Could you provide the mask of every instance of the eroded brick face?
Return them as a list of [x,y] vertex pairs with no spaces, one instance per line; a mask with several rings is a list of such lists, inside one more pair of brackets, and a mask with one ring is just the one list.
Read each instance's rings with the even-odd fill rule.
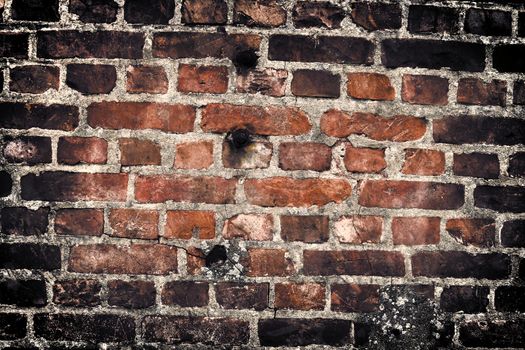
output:
[[525,10],[522,0],[426,1],[350,0],[0,0],[0,94],[0,349],[265,349],[269,348],[348,349],[525,349],[525,109]]

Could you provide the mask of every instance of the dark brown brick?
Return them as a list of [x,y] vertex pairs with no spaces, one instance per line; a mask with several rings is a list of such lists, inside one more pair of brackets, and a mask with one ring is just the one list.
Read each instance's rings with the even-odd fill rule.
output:
[[7,269],[24,269],[47,270],[53,270],[60,269],[61,265],[61,255],[60,248],[57,246],[45,244],[19,243],[7,244],[9,243],[0,243],[0,250],[2,253],[0,256],[0,268]]
[[401,26],[401,8],[398,4],[375,3],[370,3],[360,2],[354,4],[351,14],[352,19],[355,24],[370,31],[390,29],[399,29]]
[[139,93],[162,94],[167,93],[169,84],[168,78],[163,67],[159,66],[151,66],[135,65],[133,66],[129,66],[127,70],[127,83],[126,88],[128,93]]
[[252,27],[277,27],[286,23],[286,9],[282,6],[280,1],[276,0],[235,0],[234,5],[233,20],[234,24],[241,24]]
[[522,331],[525,327],[525,320],[521,319],[512,320],[496,319],[489,319],[485,320],[469,321],[460,325],[459,332],[459,340],[462,345],[469,347],[494,347],[499,348],[518,347],[516,348],[525,347],[525,333]]
[[293,9],[293,23],[296,28],[322,27],[330,29],[341,28],[341,23],[346,16],[346,14],[343,8],[327,1],[312,2],[306,1],[298,1]]
[[0,340],[11,340],[20,339],[25,337],[27,333],[27,316],[22,314],[12,313],[0,313]]
[[31,65],[29,66],[22,66],[11,68],[10,73],[10,90],[15,92],[39,94],[45,92],[50,89],[58,90],[59,86],[59,68],[54,66]]
[[464,28],[465,32],[474,34],[490,36],[510,36],[512,32],[512,17],[511,12],[495,10],[471,8],[467,10],[465,20]]
[[107,161],[107,150],[108,148],[107,141],[103,139],[95,137],[60,137],[58,143],[57,157],[58,163],[73,165],[81,163],[94,164],[105,164]]
[[175,7],[175,0],[126,0],[124,6],[124,18],[126,22],[134,24],[167,24],[174,15]]
[[494,246],[496,232],[494,219],[491,219],[462,218],[464,219],[451,219],[447,220],[446,227],[447,232],[460,243],[467,246],[472,245],[478,247],[490,247]]
[[225,309],[251,309],[259,311],[266,309],[268,307],[269,283],[246,283],[222,282],[215,284],[215,296],[218,304]]
[[59,0],[13,0],[11,7],[11,18],[15,20],[37,21],[52,22],[56,22],[60,20],[59,7]]
[[408,24],[408,30],[412,33],[456,33],[459,29],[459,13],[456,8],[431,6],[414,5],[409,7]]
[[330,169],[332,156],[332,151],[330,147],[324,144],[311,142],[307,143],[289,142],[284,142],[279,145],[279,167],[284,170],[302,170],[325,171]]
[[52,158],[51,153],[51,140],[49,137],[27,136],[21,136],[15,138],[8,136],[3,139],[3,156],[8,163],[22,163],[32,165],[46,163],[51,163]]
[[224,24],[227,22],[228,12],[228,7],[226,1],[222,0],[183,0],[181,12],[182,12],[182,22],[186,24]]
[[46,284],[44,280],[16,280],[8,279],[0,282],[0,304],[14,305],[20,307],[41,307],[47,304]]
[[103,223],[104,219],[102,209],[61,209],[56,212],[55,219],[55,233],[59,235],[76,235],[80,236],[87,235],[98,236],[102,235],[104,227]]
[[500,173],[498,156],[495,154],[473,153],[465,153],[461,154],[454,154],[453,163],[453,171],[455,175],[485,178],[492,179],[497,179]]
[[160,165],[161,163],[160,145],[153,141],[129,138],[123,138],[119,140],[120,155],[121,155],[120,161],[123,166],[148,165]]
[[500,286],[496,288],[495,295],[495,306],[496,310],[506,312],[525,312],[525,287],[521,286]]
[[370,285],[356,284],[333,284],[331,287],[331,308],[333,311],[344,312],[365,312],[365,313],[377,311],[379,306],[379,286],[371,284]]
[[293,74],[293,78],[291,84],[291,91],[295,96],[310,97],[317,97],[338,98],[340,95],[340,76],[327,71],[311,70],[296,70]]
[[314,216],[292,215],[280,216],[281,226],[281,236],[283,240],[291,242],[294,241],[301,241],[307,243],[317,243],[326,242],[329,237],[329,220],[327,216]]
[[0,127],[11,129],[29,129],[33,127],[44,129],[51,129],[68,131],[72,131],[78,126],[79,120],[79,116],[78,107],[68,106],[55,104],[49,105],[35,104],[15,103],[5,102],[0,104]]
[[207,306],[209,301],[208,292],[209,286],[207,282],[187,281],[174,281],[172,282],[167,282],[164,286],[162,292],[162,303],[166,305],[177,305],[181,307],[202,307]]
[[25,33],[2,33],[0,36],[0,57],[10,57],[22,59],[28,57],[28,52],[29,34]]
[[274,307],[277,309],[313,310],[323,310],[325,306],[325,286],[317,283],[277,283],[275,286],[275,300]]
[[1,209],[1,221],[2,233],[10,235],[20,235],[24,236],[37,235],[42,235],[47,232],[48,222],[49,208],[45,207],[34,210],[23,207],[6,207]]
[[525,188],[516,186],[490,186],[477,186],[474,191],[474,204],[476,207],[489,209],[501,212],[521,213],[525,212]]
[[525,248],[525,220],[515,220],[511,221],[504,222],[501,232],[501,242],[502,246],[506,247],[510,247]]
[[507,89],[506,82],[501,80],[494,80],[485,83],[481,79],[473,78],[463,78],[459,80],[457,95],[457,101],[462,104],[479,105],[485,105],[506,106],[506,95]]
[[68,280],[56,281],[53,287],[53,303],[65,306],[84,307],[92,307],[100,305],[101,299],[100,301],[101,284],[96,280],[77,279],[73,280]]
[[154,282],[148,281],[131,281],[113,280],[108,282],[108,304],[110,305],[133,309],[137,309],[146,308],[154,305],[156,294]]
[[495,47],[493,51],[493,67],[500,72],[510,72],[521,73],[525,72],[525,60],[514,59],[517,57],[523,57],[525,54],[525,45],[502,44]]
[[111,23],[117,20],[118,4],[113,0],[70,0],[69,7],[69,12],[78,15],[80,21],[87,23]]
[[489,289],[488,287],[474,286],[450,286],[443,289],[442,294],[441,293],[440,305],[443,310],[447,312],[456,312],[463,311],[464,313],[471,314],[485,312],[487,311]]
[[516,105],[525,105],[525,81],[523,80],[517,80],[514,82],[513,89],[513,103]]
[[116,84],[116,70],[114,66],[108,65],[73,64],[68,64],[67,69],[66,84],[71,88],[85,94],[108,94],[113,90]]

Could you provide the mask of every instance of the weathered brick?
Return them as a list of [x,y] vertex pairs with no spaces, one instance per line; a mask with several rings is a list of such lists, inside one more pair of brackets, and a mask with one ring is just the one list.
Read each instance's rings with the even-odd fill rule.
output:
[[[460,116],[451,116],[439,119],[433,121],[433,136],[435,142],[455,144],[471,144],[480,143],[502,145],[510,145],[523,144],[525,137],[525,120],[514,118],[500,118],[481,116],[475,116],[464,115]],[[464,125],[470,126],[466,129]]]
[[274,347],[283,346],[305,346],[315,344],[341,346],[350,344],[350,331],[351,323],[349,320],[327,319],[316,318],[312,319],[288,318],[275,318],[271,319],[260,319],[258,322],[258,331],[260,344],[263,346],[270,346]]
[[334,224],[334,228],[333,232],[335,237],[342,243],[358,244],[369,243],[379,243],[381,239],[383,224],[383,218],[379,216],[360,216],[356,215],[354,216],[341,216]]
[[525,37],[525,12],[519,12],[518,15],[518,31],[517,33],[519,37]]
[[181,9],[182,15],[182,22],[188,24],[224,24],[227,22],[228,12],[228,6],[225,0],[183,0]]
[[470,321],[460,325],[459,332],[459,342],[465,346],[472,347],[525,347],[525,336],[522,331],[525,326],[525,320],[521,319],[510,320],[498,319],[490,319],[486,320]]
[[403,76],[402,97],[403,101],[414,104],[433,105],[444,105],[448,104],[448,98],[449,84],[448,79],[436,76],[426,75],[411,75],[405,74]]
[[464,185],[429,182],[403,181],[389,180],[366,180],[361,184],[359,196],[359,204],[368,207],[397,208],[415,208],[441,210],[450,209],[459,209],[464,203]]
[[0,198],[10,196],[13,188],[13,180],[9,172],[5,171],[0,171]]
[[131,281],[113,280],[108,282],[108,305],[118,306],[126,308],[138,309],[139,308],[146,308],[154,305],[156,293],[154,283],[151,281]]
[[35,65],[31,65],[27,66],[21,66],[10,68],[10,82],[9,86],[10,90],[16,92],[38,94],[43,93],[51,89],[58,90],[59,88],[59,68],[55,66]]
[[500,173],[498,156],[495,154],[473,153],[465,153],[461,154],[454,154],[453,161],[453,172],[455,175],[485,178],[494,179],[498,179]]
[[510,176],[514,176],[521,177],[525,176],[525,152],[519,152],[514,154],[509,157],[508,173]]
[[370,31],[390,29],[399,29],[401,26],[401,8],[398,4],[376,3],[370,3],[360,2],[353,4],[351,15],[352,19],[355,24]]
[[366,173],[378,173],[385,169],[387,165],[385,158],[385,149],[359,148],[354,147],[350,144],[345,146],[344,163],[345,167],[349,172]]
[[[129,246],[119,246],[104,244],[96,244],[92,245],[76,245],[71,248],[69,259],[69,271],[73,272],[90,273],[123,274],[142,274],[163,275],[177,272],[177,250],[175,247],[157,244],[133,244]],[[98,257],[93,260],[93,256]],[[157,258],[152,259],[153,256]]]
[[127,194],[127,190],[128,174],[119,173],[75,173],[69,172],[58,171],[54,172],[41,172],[39,175],[31,174],[26,175],[21,178],[21,198],[28,200],[66,201],[89,200],[102,200],[125,201]]
[[259,241],[272,240],[273,236],[274,226],[273,217],[268,214],[238,214],[226,220],[223,227],[222,236],[227,239],[233,239],[254,240]]
[[21,243],[15,243],[11,244],[5,243],[0,243],[0,250],[2,251],[2,255],[0,255],[0,268],[5,269],[24,269],[47,270],[53,270],[60,269],[61,265],[61,254],[59,246],[45,244]]
[[332,154],[331,148],[325,144],[308,142],[306,143],[286,142],[279,145],[279,167],[284,170],[302,170],[325,171],[330,169]]
[[78,126],[79,120],[79,116],[78,107],[55,104],[48,105],[4,102],[0,104],[0,127],[10,129],[28,129],[32,128],[51,129],[68,131],[72,131]]
[[404,259],[402,254],[397,252],[365,250],[357,251],[344,250],[340,251],[330,250],[326,251],[304,250],[303,255],[303,274],[311,276],[350,275],[377,276],[404,276],[405,272]]
[[24,136],[16,137],[6,136],[3,141],[3,156],[8,163],[22,163],[32,165],[46,163],[51,163],[52,159],[51,152],[51,140],[49,137],[29,136]]
[[414,5],[409,7],[408,24],[408,28],[409,32],[414,33],[456,33],[459,29],[459,13],[457,9],[448,7]]
[[[132,129],[136,130],[149,129],[153,129],[176,133],[185,133],[193,130],[195,117],[195,108],[187,105],[141,102],[96,102],[87,107],[88,115],[88,124],[95,128],[99,127],[111,129]],[[106,118],[109,114],[113,118]]]
[[477,186],[474,191],[474,204],[476,207],[489,209],[500,212],[522,213],[525,212],[525,187],[511,186],[492,186],[485,185],[481,186]]
[[331,36],[321,36],[315,38],[309,36],[289,35],[276,34],[269,37],[268,59],[272,60],[283,61],[310,62],[318,62],[372,65],[373,61],[374,45],[369,41],[362,38]]
[[448,219],[446,225],[446,230],[455,240],[464,245],[471,245],[479,247],[489,247],[494,246],[496,232],[494,219],[486,219],[464,218],[462,219]]
[[278,276],[289,276],[294,270],[293,263],[285,256],[286,251],[279,249],[249,248],[248,251],[248,255],[243,261],[243,265],[245,266],[247,275],[251,277]]
[[57,159],[59,163],[64,164],[73,165],[81,163],[96,164],[105,164],[107,161],[107,153],[108,145],[106,140],[95,137],[60,137],[58,142]]
[[175,0],[156,0],[152,1],[138,0],[126,0],[124,6],[124,18],[126,22],[134,24],[167,24],[174,15],[175,9]]
[[46,292],[46,284],[44,280],[17,280],[7,279],[0,282],[0,304],[14,305],[20,307],[40,307],[45,306],[48,302]]
[[37,21],[52,22],[56,22],[60,20],[59,7],[59,0],[13,0],[11,7],[11,18],[15,20]]
[[225,104],[208,104],[203,110],[201,124],[203,131],[208,132],[224,133],[232,130],[245,128],[256,134],[263,135],[297,135],[304,134],[310,131],[311,125],[307,115],[301,109],[294,107],[268,106],[264,107],[258,106],[249,106]]
[[281,229],[281,236],[284,241],[292,242],[295,241],[301,241],[307,243],[319,243],[326,242],[329,237],[329,218],[326,216],[317,215],[317,216],[291,215],[284,215],[280,217]]
[[507,89],[506,82],[501,80],[495,80],[485,83],[481,79],[473,78],[461,78],[458,84],[457,99],[458,103],[464,104],[485,105],[489,105],[506,106],[506,93]]
[[29,34],[25,33],[2,33],[0,36],[0,57],[10,57],[22,59],[28,57]]
[[500,72],[516,72],[521,73],[525,72],[525,62],[522,60],[514,59],[517,57],[523,57],[525,54],[525,45],[502,44],[494,47],[493,54],[493,67]]
[[241,24],[252,27],[277,27],[286,23],[286,9],[282,6],[280,1],[274,0],[235,0],[234,4],[233,21],[234,24]]
[[278,309],[312,310],[323,310],[325,305],[325,286],[317,283],[279,283],[275,285],[275,301],[274,306]]
[[366,73],[348,73],[347,92],[350,97],[357,99],[381,100],[390,101],[395,100],[395,90],[388,76],[383,74],[375,73]]
[[327,71],[315,70],[296,70],[293,74],[293,78],[291,84],[292,95],[304,97],[317,97],[336,98],[340,96],[340,76]]
[[48,313],[44,314],[34,314],[34,327],[35,335],[48,340],[73,341],[84,341],[97,343],[102,342],[130,342],[134,340],[135,336],[135,323],[133,318],[129,316],[106,314],[51,314]]
[[470,314],[486,312],[489,301],[488,299],[489,289],[488,287],[474,286],[449,286],[442,291],[440,302],[440,305],[443,310],[447,312],[457,312],[462,311],[465,313]]
[[189,275],[199,275],[203,272],[203,268],[205,265],[205,260],[206,256],[202,249],[201,249],[191,246],[187,248],[186,254],[187,266],[187,270]]
[[44,207],[34,210],[23,207],[5,207],[1,209],[1,230],[3,234],[12,235],[30,236],[31,235],[42,235],[47,232],[48,222],[49,208]]
[[0,340],[11,340],[20,339],[25,337],[27,333],[27,316],[22,314],[12,313],[0,313]]
[[496,310],[500,311],[509,312],[525,312],[525,287],[519,286],[500,286],[496,288],[495,295],[495,306]]
[[268,68],[261,70],[249,70],[237,76],[236,85],[236,91],[242,93],[259,94],[277,97],[284,96],[286,87],[285,84],[288,74],[287,70],[283,70]]
[[269,284],[267,283],[247,283],[225,282],[221,282],[214,285],[215,291],[215,296],[218,304],[225,309],[252,309],[258,311],[265,310],[268,306]]
[[226,66],[203,66],[184,64],[180,64],[179,68],[177,84],[177,90],[186,93],[209,93],[218,94],[225,93],[228,88],[228,70]]
[[154,141],[131,138],[119,138],[120,159],[120,163],[124,166],[149,165],[160,165],[161,163],[160,145]]
[[465,32],[474,34],[492,36],[510,36],[512,32],[512,17],[511,12],[495,10],[471,8],[466,11],[464,28]]
[[497,253],[481,254],[474,255],[463,251],[436,251],[434,252],[419,252],[412,256],[412,268],[414,276],[441,277],[464,278],[489,279],[494,280],[507,278],[510,273],[510,257],[506,255]]
[[322,27],[330,29],[341,28],[341,23],[346,16],[345,12],[341,7],[326,1],[313,2],[303,1],[298,1],[294,7],[292,12],[294,26],[297,28]]
[[321,206],[325,205],[331,202],[340,203],[351,195],[351,186],[349,182],[343,179],[320,179],[316,178],[298,179],[294,179],[283,177],[274,177],[263,179],[247,179],[244,184],[244,189],[248,202],[251,204],[262,206],[288,206],[307,207],[316,205]]
[[100,294],[101,290],[101,285],[98,280],[88,279],[74,279],[72,280],[66,280],[56,281],[53,287],[53,302],[58,305],[76,307],[93,307],[101,304],[101,300]]
[[193,177],[170,175],[146,175],[137,177],[135,184],[135,197],[140,202],[154,202],[156,203],[168,201],[199,203],[222,204],[235,203],[236,179],[229,179],[205,176],[201,177]]
[[[136,32],[102,31],[89,32],[85,31],[63,30],[65,31],[39,31],[37,34],[37,56],[43,58],[57,59],[64,58],[109,58],[138,59],[143,58],[144,34]],[[114,43],[120,43],[116,46]]]
[[111,65],[72,64],[67,65],[66,84],[71,88],[87,95],[96,94],[108,94],[115,88],[117,76],[115,67]]
[[426,149],[405,149],[405,159],[401,171],[403,174],[422,175],[426,175],[430,176],[443,174],[445,170],[445,154],[441,151]]
[[209,211],[167,211],[166,225],[164,235],[165,238],[180,239],[190,239],[195,236],[200,239],[211,239],[215,237],[215,216],[213,212]]
[[465,71],[480,72],[484,70],[485,66],[485,47],[483,44],[453,41],[423,40],[419,39],[386,39],[382,41],[382,64],[388,68],[407,67],[414,67],[434,69],[438,69],[447,67],[455,71]]
[[514,82],[513,89],[513,104],[518,105],[525,105],[525,81],[523,80],[517,80]]
[[525,220],[515,220],[511,221],[504,222],[501,232],[501,242],[502,246],[507,247],[512,247],[525,248]]
[[200,307],[207,306],[209,301],[208,292],[209,286],[207,282],[189,281],[172,281],[165,284],[162,291],[162,303],[166,305],[177,305],[183,307]]
[[180,143],[176,145],[175,162],[174,164],[175,168],[186,169],[205,169],[210,167],[213,163],[213,141],[198,141],[194,142],[190,142]]
[[110,209],[109,216],[109,224],[112,230],[112,236],[140,239],[158,239],[158,229],[159,213],[154,210],[146,210],[123,208]]
[[393,243],[396,245],[417,245],[438,244],[440,240],[440,217],[394,217],[392,220],[392,227]]
[[163,67],[158,66],[134,65],[128,67],[126,71],[127,77],[127,82],[126,89],[128,93],[133,93],[164,94],[168,92],[169,80]]
[[329,136],[345,138],[353,134],[360,134],[374,140],[382,141],[387,140],[401,142],[420,139],[426,133],[426,123],[424,119],[410,116],[400,115],[388,118],[373,114],[357,112],[350,114],[348,112],[332,109],[322,114],[320,125],[321,131]]
[[113,0],[70,0],[69,5],[69,12],[78,16],[79,20],[86,23],[111,23],[116,21],[118,9],[118,4]]
[[331,308],[333,311],[346,312],[373,312],[378,310],[379,304],[379,286],[371,284],[370,285],[346,284],[333,284],[331,287]]
[[269,167],[272,156],[273,144],[269,142],[263,142],[251,141],[246,145],[242,147],[237,147],[231,139],[228,139],[223,142],[222,147],[223,150],[222,155],[222,163],[225,168],[245,169],[264,168]]

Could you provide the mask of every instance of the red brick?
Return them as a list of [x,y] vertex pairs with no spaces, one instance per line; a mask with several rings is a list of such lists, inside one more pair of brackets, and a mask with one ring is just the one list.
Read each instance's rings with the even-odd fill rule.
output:
[[130,138],[119,138],[120,158],[120,163],[124,166],[147,165],[160,165],[161,163],[160,145],[153,141]]
[[315,97],[338,98],[340,95],[340,76],[327,71],[313,70],[307,70],[303,69],[294,71],[291,86],[292,95],[306,97]]
[[441,151],[426,149],[405,149],[405,160],[401,171],[403,174],[422,175],[432,176],[433,175],[440,175],[444,173],[445,169],[445,154]]
[[202,269],[205,265],[205,258],[206,256],[202,250],[198,248],[194,247],[188,247],[186,253],[187,266],[187,270],[189,275],[198,275],[202,273]]
[[285,83],[289,73],[285,70],[281,70],[269,68],[262,70],[249,70],[237,76],[236,85],[236,91],[242,93],[249,93],[254,94],[258,93],[271,96],[278,97],[284,96],[286,87]]
[[158,239],[158,227],[159,215],[157,211],[153,210],[123,209],[111,209],[109,216],[109,223],[113,232],[112,235],[116,237],[122,237],[140,239]]
[[365,180],[361,185],[359,193],[359,204],[368,207],[395,208],[415,208],[441,210],[448,209],[459,209],[464,203],[464,186],[456,184],[449,184],[430,182],[419,182],[387,180]]
[[244,188],[247,199],[250,204],[262,206],[288,206],[307,207],[315,205],[322,206],[332,202],[340,203],[351,195],[351,185],[347,180],[339,179],[320,179],[316,178],[302,179],[294,179],[282,177],[275,177],[263,179],[249,179],[245,181]]
[[447,220],[446,227],[447,232],[457,241],[462,244],[467,246],[472,245],[478,247],[492,247],[495,243],[495,236],[496,234],[495,223],[493,219],[460,218],[462,219],[451,219]]
[[224,24],[227,22],[228,12],[228,6],[225,0],[184,0],[182,4],[182,22],[188,24]]
[[192,92],[197,93],[211,93],[218,94],[225,93],[228,88],[228,68],[225,66],[201,66],[184,64],[180,64],[178,75],[177,90],[183,92],[188,93]]
[[158,203],[167,201],[201,203],[220,204],[235,203],[235,194],[237,179],[227,179],[216,177],[192,177],[171,175],[152,175],[150,176],[141,176],[137,177],[135,185],[135,197],[140,202],[154,202]]
[[303,255],[303,273],[308,276],[352,275],[377,276],[405,276],[404,256],[399,252],[379,251],[350,251],[346,250],[340,251],[330,250],[326,251],[304,250]]
[[280,1],[274,0],[235,0],[234,5],[234,15],[233,20],[235,24],[243,24],[252,27],[277,27],[286,24],[286,10],[280,3]]
[[400,115],[388,118],[368,113],[362,113],[358,112],[351,114],[333,109],[324,113],[321,118],[321,130],[329,136],[344,138],[354,134],[360,134],[374,140],[382,141],[387,140],[400,142],[416,140],[420,139],[426,132],[426,123],[424,119],[410,116]]
[[54,172],[41,172],[39,175],[31,174],[26,175],[21,178],[22,198],[28,200],[65,201],[81,201],[85,200],[100,201],[125,201],[127,196],[128,175],[120,173],[75,173],[69,172],[58,171]]
[[375,73],[368,73],[361,72],[357,73],[348,73],[347,78],[348,78],[347,91],[348,95],[356,99],[375,100],[380,100],[391,101],[395,99],[395,90],[388,76],[383,74]]
[[113,280],[108,282],[108,305],[117,306],[134,309],[145,308],[153,306],[155,303],[156,292],[154,282],[150,281],[139,281],[141,280],[131,281]]
[[183,307],[200,307],[207,306],[209,299],[208,294],[209,286],[207,282],[187,281],[172,281],[166,283],[163,288],[161,296],[163,305],[175,305]]
[[403,101],[414,104],[431,105],[448,105],[448,93],[449,89],[448,84],[448,79],[436,76],[424,75],[403,75],[402,96]]
[[72,165],[80,163],[97,164],[105,164],[107,161],[107,147],[108,149],[107,141],[103,139],[95,137],[60,137],[58,143],[57,158],[59,163]]
[[377,285],[339,284],[333,284],[331,287],[331,308],[333,311],[344,312],[363,312],[365,313],[377,311],[380,303],[379,286]]
[[313,283],[306,283],[302,284],[294,283],[277,283],[275,286],[275,308],[280,309],[312,310],[323,310],[325,305],[325,289],[324,285]]
[[330,169],[332,156],[332,151],[330,147],[324,144],[310,142],[306,143],[290,142],[280,143],[279,150],[279,167],[284,170],[302,170],[325,171]]
[[247,275],[251,277],[278,276],[289,276],[294,270],[292,262],[285,257],[286,250],[276,249],[250,248],[248,250],[248,256],[244,258],[243,265],[245,266]]
[[499,80],[493,80],[489,82],[485,82],[480,79],[474,78],[463,78],[459,80],[457,95],[457,101],[462,104],[485,105],[506,106],[506,98],[507,86],[505,81]]
[[292,215],[280,216],[281,226],[281,236],[284,241],[292,242],[295,241],[301,241],[307,243],[317,243],[326,242],[329,237],[329,218],[326,216],[312,216]]
[[129,246],[120,246],[105,244],[96,244],[94,245],[78,245],[71,248],[69,259],[69,271],[73,272],[88,273],[113,274],[140,274],[163,275],[177,272],[177,247],[155,244],[133,244]]
[[396,217],[392,219],[392,229],[393,241],[395,245],[415,245],[438,244],[440,240],[440,217]]
[[245,240],[249,240],[264,241],[273,239],[274,224],[272,215],[267,214],[238,214],[226,220],[224,226],[222,233],[223,237],[227,239],[232,239],[237,238]]
[[215,293],[217,302],[222,308],[229,309],[253,309],[259,311],[265,310],[268,306],[269,284],[267,283],[246,283],[224,282],[215,284]]
[[101,293],[101,285],[99,281],[86,279],[75,279],[73,280],[68,280],[56,281],[53,287],[53,302],[58,305],[74,307],[93,307],[101,304],[101,300],[100,291]]
[[299,135],[307,133],[311,130],[311,125],[307,115],[303,111],[298,108],[293,107],[271,106],[264,107],[258,106],[249,106],[225,104],[208,104],[202,112],[202,117],[201,126],[204,132],[214,132],[223,133],[232,130],[246,128],[255,134],[264,135]]
[[47,91],[50,89],[58,90],[60,85],[59,76],[59,68],[54,66],[32,65],[28,66],[24,66],[14,67],[10,69],[10,90],[15,92],[39,94]]
[[61,209],[56,212],[54,225],[56,234],[61,235],[76,235],[81,236],[85,235],[94,236],[102,236],[104,228],[103,221],[104,223],[103,209]]
[[213,141],[197,141],[195,142],[190,142],[180,143],[176,145],[175,160],[175,168],[184,169],[205,169],[210,167],[213,163]]
[[111,65],[74,64],[68,64],[67,69],[66,84],[73,89],[87,95],[98,94],[108,94],[115,88],[117,77],[116,68]]
[[355,215],[353,216],[343,216],[334,223],[334,236],[342,243],[358,244],[369,243],[379,243],[381,239],[383,226],[383,218],[378,216],[359,216]]
[[209,211],[167,211],[166,227],[165,228],[164,237],[170,239],[189,239],[195,236],[196,238],[203,239],[211,239],[215,237],[215,216],[213,212]]
[[455,175],[495,179],[499,178],[500,170],[498,156],[495,154],[473,153],[465,153],[463,154],[454,154],[453,163],[453,172]]
[[366,173],[378,173],[385,169],[387,165],[385,158],[385,149],[360,148],[356,148],[351,145],[347,145],[345,149],[344,162],[346,169],[351,172]]
[[264,168],[269,167],[272,156],[273,148],[273,144],[269,142],[261,142],[253,141],[243,147],[236,147],[231,140],[225,140],[222,145],[223,152],[222,155],[222,163],[225,168],[245,169]]
[[169,85],[168,78],[163,67],[159,66],[150,66],[136,65],[127,67],[127,83],[126,88],[128,93],[138,93],[161,94],[167,93]]
[[142,102],[101,102],[91,104],[88,108],[88,124],[95,128],[100,127],[110,129],[130,129],[134,130],[149,129],[154,129],[176,133],[184,133],[192,131],[194,127],[195,113],[194,107],[190,106],[177,104],[173,105]]

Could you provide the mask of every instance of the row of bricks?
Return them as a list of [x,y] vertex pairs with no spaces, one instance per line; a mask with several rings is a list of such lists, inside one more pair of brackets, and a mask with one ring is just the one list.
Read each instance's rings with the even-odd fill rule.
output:
[[[161,236],[167,239],[214,239],[216,235],[216,220],[214,212],[209,211],[167,210],[164,228],[159,230],[160,213],[155,210],[119,208],[109,210],[108,223],[112,237],[158,240]],[[328,242],[330,236],[330,221],[328,216],[298,216],[290,215],[280,216],[279,233],[275,228],[277,223],[271,214],[259,214],[241,213],[226,219],[222,226],[221,237],[227,239],[237,239],[251,241],[276,241],[314,243]],[[496,231],[495,219],[485,218],[455,218],[446,220],[445,231],[460,244],[478,247],[491,247],[496,245],[496,235],[502,247],[525,248],[525,238],[520,232],[520,226],[525,225],[525,220],[504,221],[500,235]],[[339,243],[354,244],[381,243],[385,224],[383,217],[370,215],[340,216],[332,222],[332,234]],[[442,219],[438,217],[392,217],[391,225],[393,245],[419,245],[440,244],[440,228]],[[86,236],[102,236],[104,231],[104,209],[87,209],[57,209],[54,220],[54,232],[58,235],[81,237]],[[1,210],[1,232],[6,235],[26,236],[45,235],[48,231],[50,208],[44,207],[34,210],[22,207],[6,207]]]

